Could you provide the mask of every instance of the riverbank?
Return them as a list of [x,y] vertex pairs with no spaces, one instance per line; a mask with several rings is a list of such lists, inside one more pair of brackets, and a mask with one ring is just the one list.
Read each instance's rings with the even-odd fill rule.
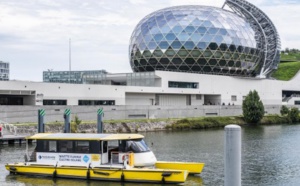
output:
[[[127,133],[144,132],[151,131],[174,130],[195,130],[213,128],[218,128],[223,127],[229,124],[247,125],[242,116],[235,116],[231,117],[205,117],[197,118],[175,119],[150,119],[128,120],[108,120],[104,121],[104,133]],[[97,130],[96,125],[96,121],[83,121],[79,123],[72,122],[71,127],[72,132],[85,133],[96,133]],[[31,135],[37,133],[37,123],[24,123],[22,124],[13,124],[16,128],[18,134],[26,134]],[[290,123],[286,116],[272,115],[267,115],[269,116],[264,116],[260,123],[261,125],[274,124],[279,124]],[[58,132],[63,132],[64,128],[64,124],[61,122],[56,122],[52,123],[47,123],[45,126],[45,132],[57,133]]]

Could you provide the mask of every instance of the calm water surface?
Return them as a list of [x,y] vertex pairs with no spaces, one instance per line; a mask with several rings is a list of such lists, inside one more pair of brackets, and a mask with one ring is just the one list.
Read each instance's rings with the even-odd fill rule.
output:
[[[276,126],[268,126],[246,127],[242,127],[242,186],[246,185],[279,186],[284,185],[293,186],[300,185],[300,125],[278,125]],[[205,162],[206,166],[200,176],[189,176],[187,181],[184,185],[188,186],[197,185],[210,186],[223,185],[224,169],[223,149],[224,145],[224,129],[216,130],[194,131],[168,132],[160,132],[144,133],[146,140],[149,145],[153,143],[152,149],[156,155],[158,160],[181,161],[188,161]],[[134,183],[125,184],[108,182],[90,181],[69,179],[56,179],[55,181],[49,178],[34,178],[26,176],[14,175],[10,175],[5,169],[4,165],[7,163],[23,161],[25,149],[25,145],[17,145],[13,146],[0,146],[0,186],[10,185],[33,186],[42,185],[46,186],[55,185],[65,185],[92,186],[97,185],[120,186],[137,186],[146,184],[132,184]]]

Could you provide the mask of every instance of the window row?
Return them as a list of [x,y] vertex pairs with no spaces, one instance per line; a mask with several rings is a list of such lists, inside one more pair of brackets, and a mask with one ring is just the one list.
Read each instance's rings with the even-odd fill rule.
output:
[[169,87],[172,88],[190,88],[195,89],[199,88],[199,83],[191,82],[181,82],[169,81],[168,84]]

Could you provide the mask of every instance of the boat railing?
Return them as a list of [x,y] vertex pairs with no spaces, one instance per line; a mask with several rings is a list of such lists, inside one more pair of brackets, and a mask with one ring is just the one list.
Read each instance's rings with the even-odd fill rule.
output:
[[110,162],[110,164],[123,164],[126,159],[128,160],[131,153],[132,153],[131,151],[127,152],[115,151],[111,151]]
[[2,120],[0,120],[0,126],[2,123],[3,128],[9,133],[16,136],[17,134],[17,127],[14,125],[9,123]]
[[110,163],[113,164],[119,164],[119,156],[120,152],[116,151],[111,151],[111,156]]

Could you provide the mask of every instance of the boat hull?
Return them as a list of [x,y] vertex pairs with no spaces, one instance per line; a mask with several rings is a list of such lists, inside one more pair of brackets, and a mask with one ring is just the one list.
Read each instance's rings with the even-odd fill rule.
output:
[[155,165],[156,168],[161,169],[181,170],[188,170],[189,172],[189,174],[200,174],[202,171],[205,165],[204,163],[190,162],[175,162],[161,161],[157,161]]
[[57,167],[50,165],[41,165],[33,164],[18,163],[14,164],[8,164],[4,167],[13,174],[38,175],[67,178],[75,178],[96,180],[115,181],[127,182],[160,183],[184,183],[186,179],[188,174],[188,170],[171,170],[161,169],[135,168],[125,169],[121,168],[101,167],[96,167],[92,168],[82,167],[69,166]]

